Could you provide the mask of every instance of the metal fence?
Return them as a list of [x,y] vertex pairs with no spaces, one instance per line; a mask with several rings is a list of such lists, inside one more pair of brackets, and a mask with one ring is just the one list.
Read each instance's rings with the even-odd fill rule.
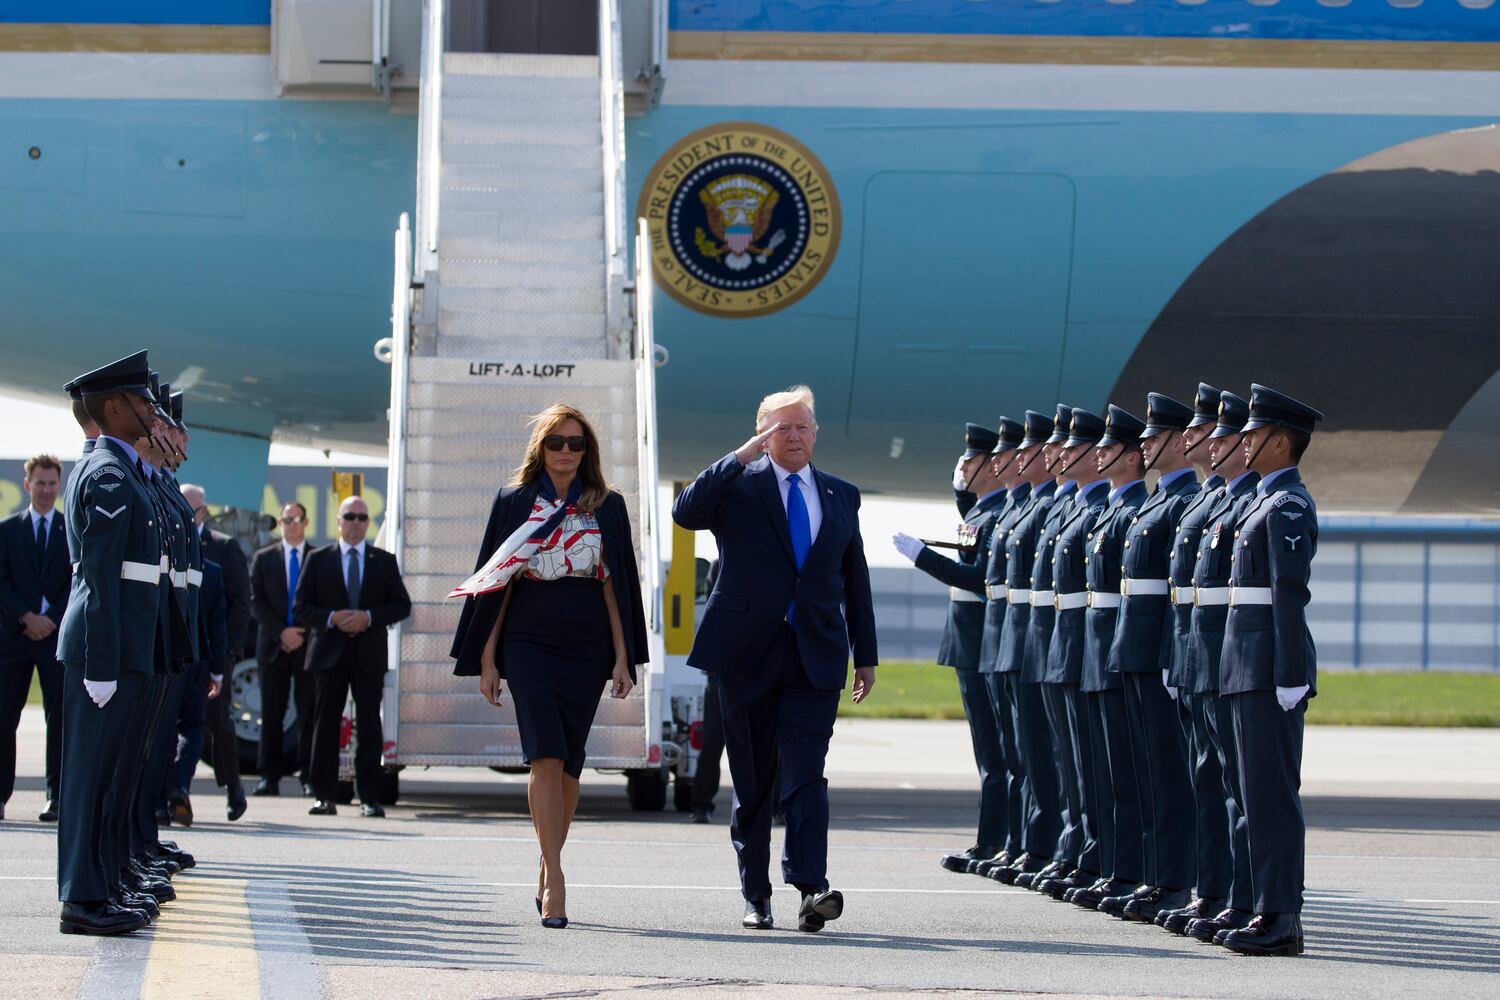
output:
[[[1500,523],[1474,520],[1331,518],[1321,519],[1318,553],[1314,561],[1308,615],[1321,669],[1500,671]],[[934,658],[947,612],[947,588],[914,568],[871,568],[883,660],[929,660]]]

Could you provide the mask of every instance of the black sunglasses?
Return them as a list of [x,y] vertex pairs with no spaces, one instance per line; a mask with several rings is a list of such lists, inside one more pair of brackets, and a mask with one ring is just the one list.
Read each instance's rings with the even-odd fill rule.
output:
[[363,522],[368,521],[369,515],[366,513],[347,512],[342,515],[342,519],[346,521],[354,521]]
[[280,523],[285,524],[300,524],[305,523],[306,519],[304,516],[291,516],[289,517],[283,517],[280,519]]
[[553,452],[561,452],[566,447],[570,452],[581,453],[586,450],[587,442],[585,436],[579,435],[565,437],[561,435],[552,434],[544,437],[543,444],[546,450]]

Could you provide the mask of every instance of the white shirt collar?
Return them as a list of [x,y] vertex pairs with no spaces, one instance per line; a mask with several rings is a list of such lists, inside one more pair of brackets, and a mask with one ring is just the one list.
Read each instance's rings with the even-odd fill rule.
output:
[[[767,458],[777,477],[779,486],[785,484],[789,476],[794,474],[780,466],[775,461]],[[811,465],[809,464],[797,473],[800,483],[806,486],[811,486],[813,482]]]
[[358,548],[360,554],[360,558],[364,558],[366,554],[365,548],[368,544],[368,539],[356,546],[351,545],[341,538],[339,540],[341,559],[347,560],[347,555],[350,550]]
[[303,543],[297,546],[293,546],[284,539],[279,542],[283,550],[284,558],[294,547],[299,553],[299,559],[305,554],[306,543],[305,538]]
[[34,507],[28,504],[28,509],[33,527],[38,519],[42,519],[47,521],[50,529],[50,522],[57,512],[55,507],[46,514],[42,514],[36,511]]

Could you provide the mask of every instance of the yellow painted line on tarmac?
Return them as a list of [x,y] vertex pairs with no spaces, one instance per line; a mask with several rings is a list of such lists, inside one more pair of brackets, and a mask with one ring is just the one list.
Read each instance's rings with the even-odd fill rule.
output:
[[153,938],[140,993],[141,1000],[190,1000],[220,998],[230,989],[236,1000],[257,1000],[261,991],[259,967],[245,880],[227,879],[204,880],[185,878],[176,881],[177,900],[167,904],[152,931]]

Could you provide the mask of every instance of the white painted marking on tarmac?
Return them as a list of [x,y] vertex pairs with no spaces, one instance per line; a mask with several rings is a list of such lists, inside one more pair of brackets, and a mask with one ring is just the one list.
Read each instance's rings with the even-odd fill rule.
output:
[[301,1000],[317,1000],[322,996],[320,979],[313,961],[313,949],[297,916],[287,883],[279,881],[252,880],[247,887],[247,897],[256,949],[259,953],[262,996],[273,998],[297,998]]
[[138,1000],[141,992],[152,942],[152,934],[137,932],[130,935],[98,938],[91,960],[76,995],[79,1000]]

